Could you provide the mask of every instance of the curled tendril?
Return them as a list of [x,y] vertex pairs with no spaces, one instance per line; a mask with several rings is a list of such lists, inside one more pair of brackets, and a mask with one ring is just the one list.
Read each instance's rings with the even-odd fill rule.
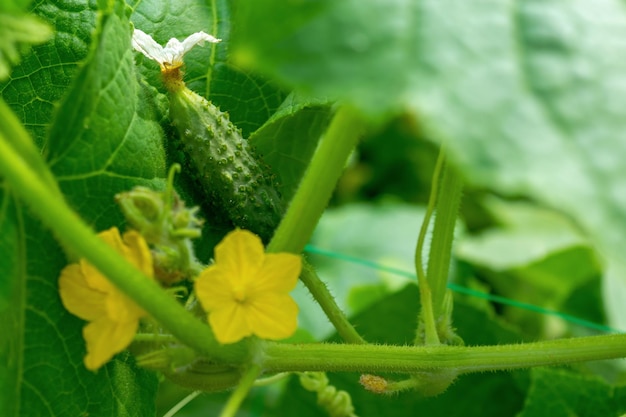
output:
[[322,372],[305,372],[299,374],[300,383],[306,390],[317,393],[317,401],[320,406],[326,410],[331,417],[357,417],[354,411],[350,395],[346,391],[340,390],[329,384],[326,374]]

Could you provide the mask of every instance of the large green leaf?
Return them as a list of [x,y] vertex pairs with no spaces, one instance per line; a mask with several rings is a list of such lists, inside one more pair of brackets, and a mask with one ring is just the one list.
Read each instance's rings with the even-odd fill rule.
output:
[[24,56],[20,65],[14,67],[7,82],[0,83],[0,94],[16,113],[33,136],[37,145],[42,146],[45,140],[56,102],[61,98],[77,72],[79,63],[86,57],[95,24],[95,0],[81,2],[39,1],[34,5],[33,13],[54,28],[54,34],[51,40],[45,44],[33,47],[32,53]]
[[[85,348],[81,333],[84,323],[64,310],[59,299],[57,285],[59,272],[67,263],[65,255],[53,238],[39,223],[13,201],[9,188],[5,184],[0,207],[1,247],[10,256],[3,256],[0,267],[9,277],[8,283],[1,288],[0,307],[9,319],[9,325],[3,333],[0,345],[7,358],[2,367],[0,401],[8,416],[28,415],[47,416],[81,415],[102,416],[141,416],[155,414],[156,378],[152,373],[138,369],[128,354],[120,355],[97,373],[87,371],[83,364]],[[137,185],[162,186],[164,173],[164,154],[161,142],[163,135],[137,82],[130,43],[131,32],[125,4],[109,2],[113,10],[103,10],[88,60],[81,69],[57,111],[48,142],[48,159],[66,197],[82,216],[98,229],[119,225],[122,219],[113,202],[114,193]]]
[[[330,95],[345,100],[372,114],[409,108],[432,138],[447,143],[450,154],[469,182],[510,195],[527,195],[568,214],[590,234],[606,260],[609,282],[626,286],[626,262],[621,249],[626,246],[626,164],[626,141],[622,140],[626,122],[626,108],[620,105],[626,92],[626,59],[626,44],[620,41],[626,34],[626,14],[619,0],[586,1],[536,0],[515,3],[496,0],[473,0],[460,3],[452,0],[392,0],[296,2],[287,5],[278,0],[248,2],[238,13],[238,60],[275,75],[303,91]],[[262,18],[278,13],[279,19]],[[612,300],[617,312],[620,299]]]
[[4,277],[0,282],[0,313],[4,321],[3,330],[0,334],[0,396],[0,411],[2,415],[16,416],[20,401],[20,386],[17,382],[21,377],[21,366],[23,359],[23,339],[25,283],[24,279],[26,266],[24,261],[25,251],[21,226],[22,221],[20,211],[5,183],[0,190],[0,251],[3,255],[0,259],[0,276]]

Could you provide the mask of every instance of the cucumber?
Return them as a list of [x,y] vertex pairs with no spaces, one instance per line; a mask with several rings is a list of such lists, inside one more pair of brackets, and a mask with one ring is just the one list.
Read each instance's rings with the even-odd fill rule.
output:
[[257,156],[248,142],[242,136],[241,131],[230,122],[228,116],[211,103],[186,87],[170,89],[170,120],[178,131],[183,148],[196,172],[198,182],[209,199],[208,203],[224,212],[235,226],[249,230],[257,234],[267,243],[271,238],[284,212],[284,205],[275,183],[275,177],[268,166]]

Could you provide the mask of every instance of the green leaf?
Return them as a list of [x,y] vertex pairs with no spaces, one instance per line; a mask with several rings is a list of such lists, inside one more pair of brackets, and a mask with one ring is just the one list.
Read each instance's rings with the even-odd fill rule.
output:
[[531,383],[523,412],[517,417],[563,417],[576,416],[580,417],[607,416],[620,416],[626,412],[626,388],[622,386],[613,387],[597,377],[587,376],[563,370],[541,368],[531,369]]
[[121,213],[114,201],[115,194],[138,185],[160,188],[164,185],[165,159],[162,142],[164,135],[151,108],[152,91],[147,91],[138,83],[134,68],[133,53],[130,48],[130,28],[126,17],[111,15],[104,23],[89,61],[76,78],[74,84],[61,104],[50,132],[47,159],[67,198],[84,217],[91,220],[97,230],[103,230],[122,221]]
[[[1,351],[9,359],[0,369],[0,404],[9,409],[3,415],[13,416],[24,415],[106,415],[141,416],[154,414],[157,382],[154,374],[137,368],[131,356],[123,353],[96,373],[87,371],[83,364],[85,345],[81,332],[84,323],[64,310],[58,295],[57,282],[60,270],[67,264],[65,255],[48,231],[12,200],[10,191],[5,184],[0,205],[1,248],[11,256],[3,257],[0,267],[11,278],[0,289],[0,308],[9,318],[9,325],[0,340]],[[124,4],[119,2],[112,3],[115,9],[101,13],[90,55],[58,109],[48,143],[48,159],[66,197],[83,217],[99,230],[121,224],[121,217],[113,199],[115,193],[135,185],[162,186],[164,174],[164,154],[161,143],[163,135],[145,95],[137,82],[130,45],[130,28]]]
[[58,2],[46,1],[36,3],[32,13],[55,28],[53,38],[45,44],[33,47],[32,53],[22,57],[21,64],[13,68],[8,81],[0,83],[0,94],[33,136],[38,147],[43,146],[52,117],[56,102],[60,99],[76,74],[80,63],[87,56],[88,48],[95,25],[95,4],[86,2]]
[[[331,384],[350,393],[357,415],[364,417],[371,416],[398,416],[419,415],[476,417],[513,415],[520,410],[523,402],[523,392],[515,379],[524,373],[475,374],[461,377],[444,393],[434,398],[421,398],[417,393],[409,392],[392,396],[377,395],[364,390],[358,383],[359,374],[343,373],[329,375]],[[415,286],[409,285],[401,291],[387,297],[356,316],[351,320],[369,342],[396,344],[402,345],[413,341],[417,322],[417,314],[419,307],[419,292]],[[455,299],[454,322],[467,344],[475,345],[519,342],[522,338],[513,331],[497,321],[489,314],[466,303],[460,299]],[[275,415],[298,415],[302,417],[324,416],[324,412],[316,405],[314,394],[304,391],[294,379],[289,384]],[[403,375],[388,376],[398,381]]]
[[289,201],[296,189],[322,134],[330,121],[331,113],[326,100],[307,100],[292,94],[283,102],[281,106],[264,125],[252,134],[249,139],[252,143],[263,156],[263,161],[270,165],[279,178],[280,190],[284,200]]

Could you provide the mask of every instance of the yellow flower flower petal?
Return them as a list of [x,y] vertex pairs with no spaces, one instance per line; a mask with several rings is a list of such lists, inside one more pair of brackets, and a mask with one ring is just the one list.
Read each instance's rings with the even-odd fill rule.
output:
[[[254,291],[262,292],[269,291],[288,292],[294,289],[297,283],[301,270],[301,257],[298,255],[287,253],[276,254],[272,253],[265,255],[264,263],[257,273],[256,279],[252,283],[254,287]],[[282,279],[276,279],[276,277],[282,277]]]
[[203,307],[207,311],[212,311],[228,307],[234,297],[231,283],[229,278],[232,274],[230,271],[217,265],[211,265],[204,270],[199,276],[195,284],[196,295],[200,301]]
[[95,320],[105,313],[104,293],[101,292],[89,286],[84,276],[81,266],[77,264],[71,264],[63,269],[59,281],[59,289],[62,301],[64,306],[68,311],[84,320]]
[[228,234],[215,248],[215,263],[232,272],[231,280],[235,281],[240,280],[244,280],[256,273],[263,263],[265,254],[263,245],[261,239],[256,235],[249,231],[240,229],[236,229]]
[[209,316],[209,323],[214,331],[217,341],[223,344],[235,343],[245,337],[252,335],[253,331],[248,322],[248,313],[246,308],[236,303],[231,303],[225,307],[214,311]]
[[[59,280],[59,291],[64,306],[72,313],[89,322],[83,329],[83,336],[87,345],[87,355],[84,360],[87,368],[93,370],[97,369],[130,344],[137,330],[140,318],[147,314],[135,302],[120,291],[92,265],[81,259],[78,264],[71,264],[62,270]],[[123,240],[116,227],[99,233],[102,239],[152,279],[153,274],[152,259],[147,243],[137,232],[127,232]]]
[[297,323],[298,307],[294,300],[287,294],[264,294],[263,296],[252,301],[249,306],[250,312],[248,316],[248,323],[256,335],[265,339],[282,339],[293,335],[297,328]]
[[134,230],[124,233],[123,240],[124,244],[123,249],[124,256],[129,260],[142,272],[149,277],[153,277],[154,270],[153,267],[153,261],[151,253],[147,243],[141,234]]
[[115,288],[113,288],[106,298],[105,304],[107,317],[114,322],[125,322],[134,320],[137,321],[138,319],[147,315],[144,310],[140,307],[131,299]]
[[[90,286],[96,290],[106,293],[110,292],[113,286],[95,267],[87,262],[83,259],[80,259],[80,264],[84,274],[85,278]],[[106,244],[114,249],[128,259],[126,252],[125,247],[117,227],[114,227],[101,232],[98,235]]]
[[83,328],[83,337],[87,344],[87,354],[84,359],[85,367],[90,370],[96,370],[106,363],[116,354],[124,350],[132,341],[138,327],[138,321],[136,320],[125,322],[116,322],[105,319],[91,322]]
[[237,229],[226,236],[216,247],[215,264],[205,269],[195,282],[196,295],[202,306],[208,313],[208,320],[218,341],[222,343],[233,343],[253,334],[266,339],[280,339],[291,336],[297,328],[298,307],[288,293],[295,287],[301,268],[301,258],[297,255],[284,253],[278,254],[265,254],[260,238],[248,231]]

